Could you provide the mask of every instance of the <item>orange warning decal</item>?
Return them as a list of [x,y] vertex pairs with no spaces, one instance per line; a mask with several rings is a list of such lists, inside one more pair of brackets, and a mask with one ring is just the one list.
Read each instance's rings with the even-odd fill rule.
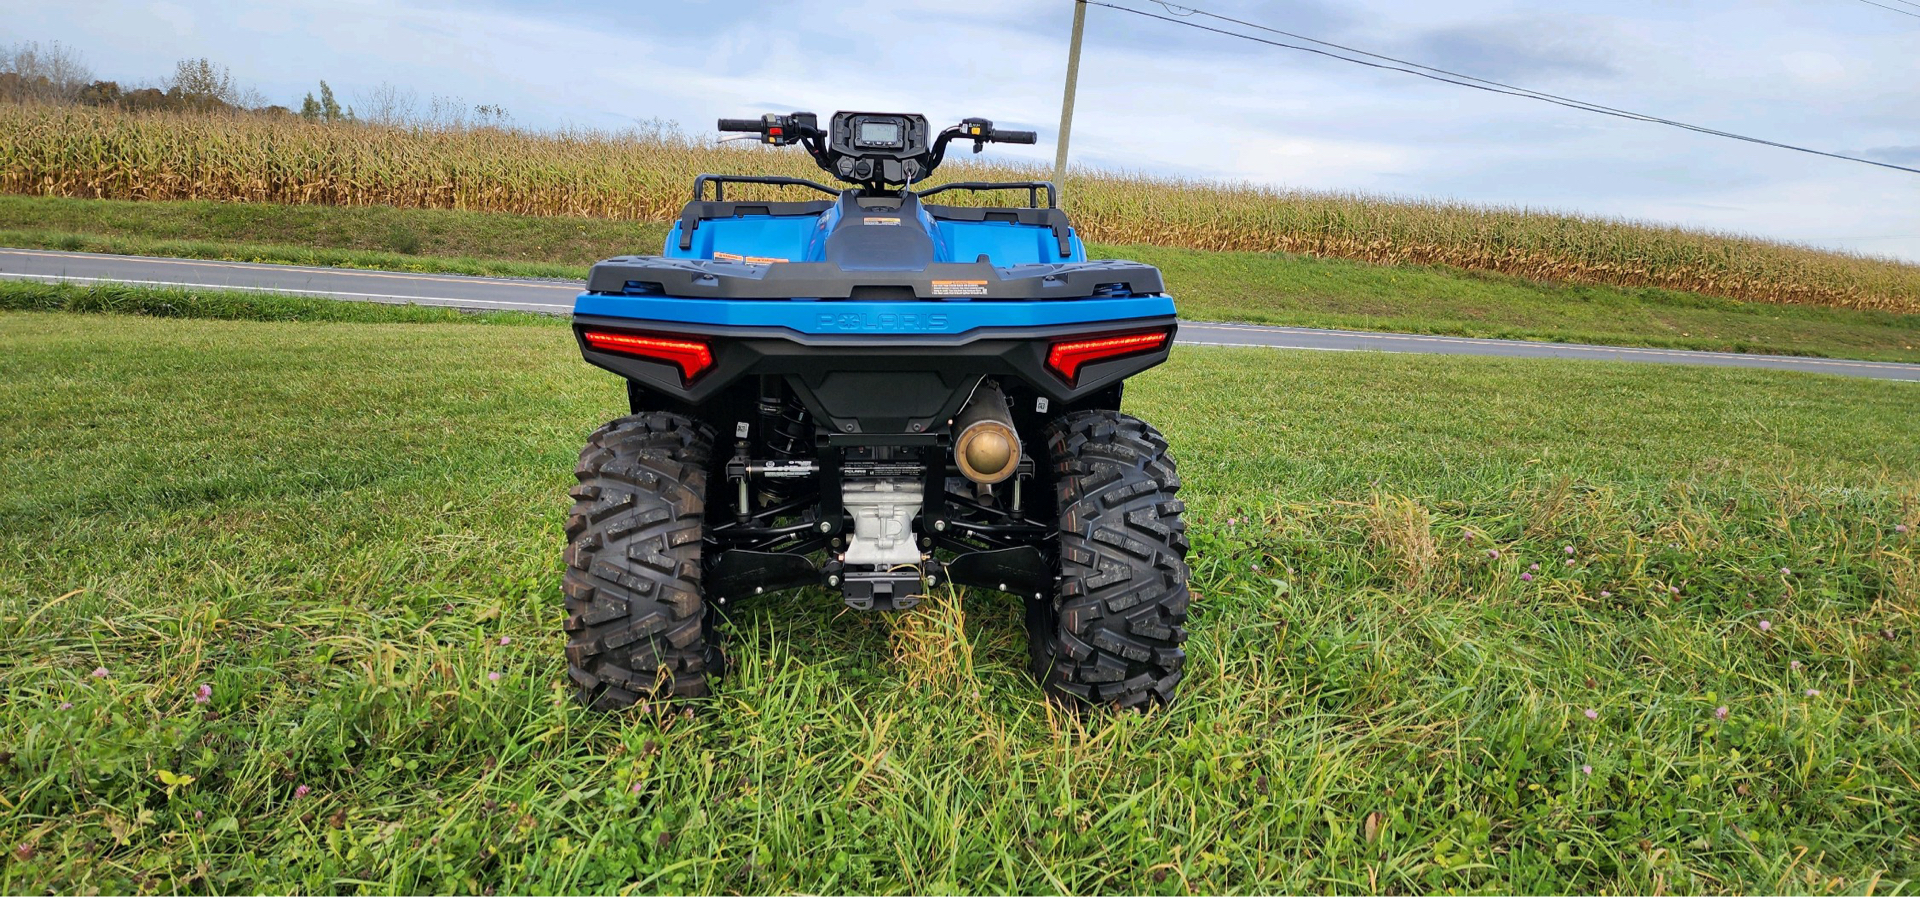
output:
[[932,280],[932,293],[936,296],[963,296],[984,295],[988,292],[985,280]]
[[742,262],[752,264],[762,264],[785,263],[790,259],[769,257],[747,256],[721,251],[714,251],[714,260]]

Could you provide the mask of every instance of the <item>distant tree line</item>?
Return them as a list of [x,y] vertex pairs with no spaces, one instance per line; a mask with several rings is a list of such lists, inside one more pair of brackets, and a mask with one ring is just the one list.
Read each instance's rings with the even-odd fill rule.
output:
[[172,74],[152,84],[124,86],[113,80],[98,80],[76,51],[56,41],[44,45],[30,41],[0,49],[0,102],[70,104],[142,111],[218,112],[270,116],[296,116],[314,122],[455,128],[512,126],[512,116],[499,104],[468,105],[458,97],[435,96],[423,105],[413,91],[385,82],[354,101],[365,111],[357,112],[354,104],[343,106],[326,80],[319,81],[317,93],[307,92],[296,109],[271,103],[257,89],[240,84],[226,67],[204,57],[179,60]]

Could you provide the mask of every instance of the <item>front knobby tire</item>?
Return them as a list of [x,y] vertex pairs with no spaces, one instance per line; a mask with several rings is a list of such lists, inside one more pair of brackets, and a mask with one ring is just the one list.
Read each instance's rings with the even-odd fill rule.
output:
[[1059,556],[1054,598],[1029,602],[1028,622],[1033,673],[1050,696],[1073,702],[1145,709],[1170,703],[1184,674],[1185,625],[1190,598],[1183,502],[1175,496],[1181,485],[1164,437],[1144,421],[1113,411],[1086,411],[1068,415],[1051,423],[1046,431],[1058,509]]
[[709,675],[718,675],[719,657],[702,588],[702,526],[713,437],[706,427],[678,414],[648,413],[617,419],[591,435],[574,470],[579,483],[569,492],[575,500],[566,521],[564,592],[569,673],[582,703],[596,710],[616,710],[648,699],[701,697],[710,694]]

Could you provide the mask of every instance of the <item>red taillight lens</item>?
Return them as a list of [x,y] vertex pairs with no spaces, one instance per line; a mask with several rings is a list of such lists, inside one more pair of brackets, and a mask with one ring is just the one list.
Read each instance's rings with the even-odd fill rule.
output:
[[1046,365],[1070,384],[1076,383],[1080,367],[1089,363],[1157,351],[1165,345],[1169,335],[1167,331],[1159,330],[1143,333],[1127,334],[1052,344]]
[[712,353],[708,345],[702,341],[631,333],[587,330],[582,332],[582,337],[590,347],[600,350],[624,354],[675,365],[680,371],[683,383],[689,383],[714,365]]

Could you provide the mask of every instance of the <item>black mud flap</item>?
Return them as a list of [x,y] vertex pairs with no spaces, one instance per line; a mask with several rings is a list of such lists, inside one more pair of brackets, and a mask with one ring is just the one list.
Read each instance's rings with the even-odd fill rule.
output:
[[802,555],[734,549],[721,552],[706,574],[707,593],[710,599],[721,601],[749,597],[767,592],[820,584],[821,573],[810,559]]
[[1010,548],[963,553],[945,565],[946,575],[953,583],[1007,592],[1029,600],[1050,595],[1054,584],[1054,568],[1041,549],[1030,545]]

